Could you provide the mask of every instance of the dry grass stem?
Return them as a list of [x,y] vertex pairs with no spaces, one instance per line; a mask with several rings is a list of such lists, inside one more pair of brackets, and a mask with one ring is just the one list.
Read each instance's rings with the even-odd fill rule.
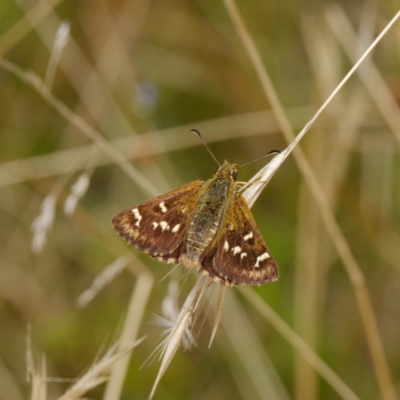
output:
[[[296,266],[294,329],[307,343],[312,349],[320,348],[320,322],[327,302],[327,289],[329,285],[329,270],[336,255],[335,251],[323,225],[319,214],[315,212],[315,204],[304,182],[301,186],[297,225]],[[305,148],[331,207],[335,209],[340,199],[349,169],[353,149],[357,148],[357,143],[367,110],[367,103],[363,100],[365,93],[363,89],[357,86],[345,101],[339,92],[336,99],[321,117],[320,123],[316,127],[317,133],[312,141],[307,142]],[[311,17],[304,17],[302,26],[306,48],[313,70],[315,86],[320,98],[325,99],[333,90],[341,75],[341,53],[338,43],[323,24]],[[300,399],[306,398],[310,400],[319,398],[317,373],[300,354],[295,353],[295,398]],[[335,131],[328,133],[322,128],[326,125],[332,126]],[[337,115],[343,116],[339,121]]]
[[46,18],[61,1],[62,0],[41,0],[34,5],[31,9],[27,11],[25,15],[6,32],[0,36],[0,56],[4,55],[20,42],[33,28]]
[[222,313],[225,296],[227,287],[225,286],[219,285],[217,305],[215,316],[214,324],[209,344],[209,348],[210,348],[212,344],[219,325]]
[[73,385],[61,396],[56,400],[79,400],[84,394],[108,380],[111,373],[116,364],[119,362],[131,352],[133,348],[140,344],[144,339],[143,337],[135,342],[117,351],[117,345],[112,346],[100,360],[95,364]]
[[85,195],[90,183],[90,175],[86,171],[80,175],[75,183],[71,187],[71,193],[67,198],[64,204],[64,212],[66,216],[71,216],[74,212],[79,201]]
[[[294,133],[286,117],[277,95],[262,62],[260,55],[245,25],[235,4],[232,0],[224,0],[227,8],[236,29],[253,63],[263,87],[266,95],[270,102],[282,129],[284,135],[289,144],[286,155],[294,148],[294,156],[320,211],[323,220],[349,276],[354,289],[365,331],[367,341],[382,398],[388,400],[396,399],[396,397],[390,373],[368,291],[363,274],[353,255],[349,246],[337,222],[320,185],[303,152],[296,146],[299,140],[308,130],[333,97],[355,71],[360,64],[376,45],[400,16],[400,11],[394,17],[360,59],[349,72],[321,107],[310,121],[294,140]],[[254,178],[262,177],[262,181],[267,181],[275,171],[271,168],[266,168],[267,172],[263,176],[263,169]],[[283,153],[274,158],[271,162],[276,162],[276,170],[285,158]],[[261,192],[263,186],[259,185],[257,189]],[[252,202],[256,195],[251,193]]]
[[[300,141],[333,99],[345,84],[356,71],[388,31],[400,17],[400,12],[396,14],[374,41],[362,55],[325,101],[316,112],[311,119],[295,138],[292,128],[265,69],[257,49],[233,1],[231,0],[225,0],[226,6],[239,35],[243,42],[245,47],[249,54],[260,79],[265,92],[279,123],[283,133],[286,139],[289,143],[288,147],[278,155],[265,167],[258,172],[251,180],[261,179],[262,184],[259,183],[248,191],[248,195],[249,201],[252,206],[258,196],[280,166],[294,149],[296,160],[299,164],[301,170],[309,184],[319,189],[319,185],[315,179],[311,170],[307,171],[310,168],[303,154],[300,149],[296,147]],[[313,178],[315,182],[310,182]]]
[[241,287],[240,291],[245,297],[254,307],[291,345],[295,349],[306,359],[309,363],[343,399],[352,400],[360,399],[344,382],[306,343],[301,337],[297,335],[275,311],[258,295],[251,289],[247,287]]
[[[136,339],[139,329],[141,325],[146,305],[147,305],[151,291],[153,287],[154,280],[151,274],[147,272],[142,272],[138,276],[131,298],[127,314],[119,341],[119,351],[123,351],[123,348]],[[120,398],[129,363],[129,356],[123,358],[112,366],[110,373],[110,377],[107,383],[103,400],[111,400]]]
[[117,149],[111,146],[109,142],[98,132],[92,127],[81,117],[70,110],[60,101],[52,95],[44,85],[39,76],[33,73],[27,73],[15,65],[3,59],[0,59],[0,64],[3,68],[12,73],[28,85],[35,89],[38,94],[52,107],[60,113],[70,124],[74,126],[82,133],[95,143],[99,149],[109,156],[131,179],[144,189],[153,195],[156,195],[158,191],[137,169],[133,167]]
[[45,356],[43,355],[41,358],[41,364],[37,367],[35,366],[31,342],[31,330],[28,326],[27,341],[27,350],[26,354],[27,370],[27,381],[31,387],[30,400],[47,400],[47,372]]
[[70,26],[69,22],[62,22],[57,32],[52,51],[46,72],[44,83],[50,92],[51,91],[54,79],[56,69],[60,59],[63,50],[67,44],[69,39],[70,33]]
[[[400,144],[400,108],[392,92],[387,85],[372,60],[369,60],[367,68],[360,71],[359,76],[365,87],[368,91],[377,108],[381,113],[399,144]],[[331,4],[325,14],[326,19],[333,32],[351,61],[353,62],[357,43],[356,35],[342,9],[338,5]],[[390,26],[400,17],[400,10],[391,21]]]
[[228,291],[226,297],[225,312],[221,322],[223,335],[219,335],[218,339],[220,343],[228,341],[230,345],[226,350],[228,360],[229,364],[233,364],[231,368],[236,364],[241,363],[242,367],[240,371],[237,375],[236,383],[243,393],[247,389],[253,388],[246,398],[257,399],[271,399],[288,400],[290,397],[265,348],[265,344],[261,341],[260,332],[253,327],[251,319],[238,300],[236,296],[236,292]]
[[41,211],[37,218],[32,222],[31,228],[33,235],[31,248],[32,252],[36,253],[40,253],[43,249],[46,243],[47,239],[47,234],[51,229],[53,224],[55,212],[56,201],[56,197],[54,193],[50,193],[43,201],[41,207]]
[[43,355],[41,359],[41,365],[36,369],[35,367],[32,371],[32,374],[30,379],[31,389],[31,400],[47,400],[47,382],[46,378],[47,372],[45,356]]
[[177,319],[169,334],[162,344],[161,354],[162,360],[158,374],[149,397],[151,399],[153,396],[160,380],[164,374],[176,352],[182,342],[184,336],[188,330],[191,331],[191,329],[195,315],[198,310],[198,308],[201,303],[206,290],[210,282],[208,278],[200,276],[195,285],[187,297],[180,311]]
[[91,286],[86,290],[78,297],[77,302],[78,307],[83,308],[87,306],[98,294],[105,286],[112,282],[115,277],[119,275],[128,264],[132,262],[135,258],[133,254],[129,253],[116,259],[113,263],[106,267],[104,269],[94,280]]
[[[98,70],[92,67],[91,62],[86,56],[72,37],[69,42],[65,56],[60,59],[59,67],[79,95],[80,105],[79,109],[82,109],[82,105],[88,109],[93,118],[99,125],[104,127],[105,123],[104,118],[110,113],[110,109],[112,109],[120,127],[126,134],[133,135],[135,132],[130,123],[120,108],[116,103],[110,91],[110,88],[106,86],[104,77],[100,76]],[[35,32],[40,38],[49,51],[52,52],[53,42],[53,36],[49,32],[56,32],[62,21],[55,12],[49,13],[46,19],[46,24],[36,24],[30,19],[30,15],[26,10],[26,6],[23,1],[18,5],[25,10],[27,18],[35,28]],[[115,59],[114,57],[109,57]]]
[[[194,126],[202,132],[207,132],[207,143],[221,142],[246,136],[271,134],[279,130],[275,119],[270,111],[262,111],[208,120],[166,129],[162,129],[141,134],[140,138],[136,136],[111,140],[109,141],[112,147],[116,148],[126,159],[133,160],[144,157],[149,157],[201,145],[195,136],[188,133]],[[52,153],[19,160],[0,163],[0,186],[13,185],[35,179],[39,179],[57,175],[76,172],[87,168],[87,154],[92,154],[98,149],[97,145],[90,145],[55,151]],[[311,109],[304,107],[286,110],[293,126],[300,129],[306,121],[303,115],[310,115]],[[102,152],[91,164],[92,168],[111,164],[115,161]]]

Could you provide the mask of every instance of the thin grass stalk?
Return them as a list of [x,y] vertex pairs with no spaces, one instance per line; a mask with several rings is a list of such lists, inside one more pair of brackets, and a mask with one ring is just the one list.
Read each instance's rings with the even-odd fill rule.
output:
[[[334,254],[334,250],[318,213],[315,213],[315,205],[312,197],[303,182],[300,192],[297,233],[296,266],[294,329],[312,348],[317,349],[319,330],[318,321],[322,320],[322,312],[325,306],[327,278]],[[366,106],[362,100],[364,95],[364,89],[355,89],[345,104],[340,98],[327,111],[325,118],[328,126],[336,126],[335,132],[327,134],[323,129],[318,133],[313,141],[308,143],[308,154],[314,159],[314,170],[319,172],[319,180],[331,207],[335,210],[338,200],[338,196],[348,169],[352,149],[359,135],[359,128],[365,118]],[[339,78],[341,52],[333,36],[313,18],[304,18],[302,25],[306,47],[313,69],[319,96],[326,99]],[[316,372],[300,355],[295,355],[295,395],[297,399],[318,399]],[[343,115],[343,119],[337,121],[337,115]]]
[[[319,216],[315,211],[315,205],[304,181],[300,188],[299,201],[297,216],[296,236],[294,300],[294,329],[311,348],[316,352],[318,339],[317,312],[316,297],[320,300],[318,286],[321,278],[319,269],[318,256],[319,235],[318,228]],[[294,390],[295,398],[299,400],[305,399],[310,400],[318,398],[316,371],[298,352],[294,358]]]
[[[149,298],[153,284],[154,279],[150,273],[145,271],[138,275],[134,289],[131,298],[127,314],[119,341],[119,351],[136,340],[140,326],[142,322],[143,314]],[[131,352],[130,353],[113,366],[105,391],[103,398],[105,400],[110,400],[119,399],[121,395],[122,389],[129,363]]]
[[[366,70],[362,70],[358,75],[365,87],[368,91],[371,98],[387,123],[398,143],[400,144],[400,108],[394,96],[375,65],[371,59]],[[341,8],[337,5],[331,4],[329,8],[326,10],[325,17],[334,34],[346,53],[350,60],[354,61],[355,50],[357,41],[355,33],[348,19]]]
[[181,343],[186,332],[191,330],[194,319],[199,306],[202,302],[203,297],[209,285],[209,279],[204,276],[200,276],[186,299],[172,328],[163,342],[160,346],[161,350],[161,357],[162,359],[159,371],[148,399],[152,399],[156,390],[157,386],[168,367]]
[[219,285],[218,292],[217,308],[216,309],[214,324],[209,344],[209,348],[210,348],[215,337],[220,321],[222,313],[226,292],[227,287],[225,286]]
[[[263,135],[276,132],[278,127],[271,111],[262,111],[212,119],[207,121],[201,121],[172,128],[162,129],[141,134],[140,138],[136,136],[111,140],[109,141],[110,145],[116,148],[126,159],[133,160],[143,157],[152,157],[156,155],[200,145],[198,140],[194,135],[186,133],[194,127],[203,132],[207,132],[207,142],[211,143],[224,141],[251,135]],[[88,165],[87,154],[101,153],[89,163],[91,168],[107,165],[115,162],[105,154],[98,152],[98,148],[95,143],[70,149],[58,150],[46,155],[34,156],[29,158],[0,163],[0,187],[48,177],[56,175],[71,173],[87,169]],[[300,107],[286,110],[293,126],[300,129],[305,123],[304,115],[311,113],[309,108]]]
[[[301,185],[297,234],[297,250],[295,294],[295,330],[314,348],[312,343],[318,341],[318,326],[315,320],[322,318],[321,313],[325,305],[326,291],[329,268],[336,253],[328,236],[319,215],[315,213],[315,205],[312,197],[304,184]],[[357,90],[351,96],[345,117],[339,124],[334,135],[328,135],[335,143],[329,142],[325,154],[318,158],[321,165],[315,169],[322,172],[320,180],[323,184],[325,193],[333,210],[337,206],[340,190],[347,172],[353,146],[358,137],[358,128],[363,121],[366,109],[364,104],[360,103],[363,94],[362,90]],[[298,399],[313,399],[308,389],[314,378],[310,378],[310,368],[303,358],[296,357],[295,362],[295,376],[296,394]],[[310,155],[318,155],[316,151],[310,150]],[[314,140],[310,146],[315,149]]]
[[[107,7],[102,8],[97,18],[101,18],[103,22],[109,29],[106,38],[101,35],[94,34],[89,23],[83,27],[92,49],[102,49],[96,55],[94,68],[88,62],[87,79],[82,81],[79,90],[80,97],[85,104],[91,103],[90,109],[91,113],[106,133],[110,119],[117,117],[119,126],[123,125],[131,138],[135,130],[113,98],[113,88],[122,77],[127,81],[127,85],[138,85],[137,78],[137,72],[131,62],[129,50],[135,39],[135,34],[140,28],[140,24],[145,16],[150,2],[145,2],[133,3],[127,2],[123,8],[116,15]],[[156,177],[149,176],[149,181],[160,190],[164,182],[168,182],[164,186],[169,186],[169,180],[166,176],[166,164],[172,163],[167,156],[164,160],[164,166],[162,170],[156,163],[151,166]],[[77,70],[70,68],[68,73],[76,75]],[[70,76],[71,81],[79,81],[80,77]],[[142,140],[139,146],[135,147],[138,152],[143,148]],[[74,53],[79,51],[78,45],[74,44]],[[81,54],[81,62],[85,62],[85,55]],[[99,92],[94,95],[93,87]],[[110,101],[115,107],[109,106]],[[136,28],[132,30],[132,23]]]
[[37,368],[35,365],[32,348],[31,339],[31,329],[28,325],[27,342],[26,358],[27,366],[26,377],[28,382],[30,386],[30,400],[46,400],[47,396],[47,373],[46,360],[44,355],[42,355],[40,364]]
[[[77,298],[76,303],[79,308],[83,308],[87,306],[98,294],[105,286],[110,284],[128,265],[136,260],[132,252],[130,252],[118,258],[113,262],[109,265],[105,267],[101,273],[97,275],[95,279],[93,280],[92,285],[88,288]],[[141,272],[134,275],[141,276],[144,272]]]
[[[306,184],[302,181],[299,192],[299,201],[297,215],[295,260],[294,305],[294,329],[313,350],[318,354],[319,324],[322,305],[321,300],[320,285],[324,275],[321,270],[319,255],[320,236],[325,234],[322,228],[321,232],[319,213],[315,213],[315,204]],[[338,80],[340,58],[337,45],[333,39],[325,33],[313,19],[309,17],[302,25],[305,45],[313,71],[315,86],[318,98],[326,98],[335,86]],[[311,159],[315,171],[319,172],[319,181],[325,183],[321,176],[323,174],[327,159],[327,152],[320,149],[326,149],[326,141],[335,140],[335,135],[331,134],[327,138],[327,133],[320,125],[329,126],[342,107],[340,92],[334,103],[321,118],[323,122],[318,124],[320,128],[314,140],[305,143],[307,153]],[[294,355],[294,397],[298,400],[314,400],[318,398],[318,377],[317,372],[297,351]],[[321,166],[321,159],[325,161]],[[330,146],[331,150],[336,146]]]
[[[336,255],[319,214],[315,212],[315,202],[303,182],[300,193],[299,211],[297,233],[295,301],[295,329],[311,347],[316,348],[318,340],[318,322],[324,317],[320,314],[324,310],[328,273],[332,262]],[[364,114],[356,102],[351,101],[343,121],[337,129],[337,134],[325,136],[323,140],[329,143],[316,143],[323,137],[320,131],[317,139],[310,143],[310,156],[316,159],[314,163],[315,170],[320,171],[320,180],[323,184],[325,193],[332,208],[336,207],[340,191],[351,155],[350,150],[353,146],[341,146],[341,137],[344,131],[349,138],[349,144],[357,138],[357,126],[361,123]],[[309,399],[317,398],[316,387],[311,390],[314,374],[303,358],[295,357],[296,394],[299,399],[305,398]],[[358,90],[351,98],[356,99],[360,94]],[[312,150],[318,148],[320,152]],[[324,147],[325,151],[320,150]]]
[[92,127],[81,117],[73,112],[47,90],[39,76],[33,73],[27,73],[15,65],[3,59],[0,59],[0,65],[5,69],[11,72],[25,83],[34,88],[41,97],[62,116],[73,125],[82,133],[95,143],[99,149],[109,156],[128,176],[140,186],[151,194],[156,195],[158,191],[137,169],[133,167],[119,151],[110,145],[110,143],[96,130]]
[[[113,110],[119,127],[125,134],[134,135],[135,131],[126,117],[114,100],[109,90],[104,84],[103,80],[93,68],[90,62],[71,35],[68,46],[65,51],[65,55],[60,60],[59,67],[79,95],[82,102],[96,122],[101,118],[99,109],[104,111],[104,104],[107,99],[109,108]],[[49,32],[55,32],[62,22],[57,13],[51,11],[47,16],[45,24],[36,24],[32,23],[36,33],[41,39],[46,48],[51,52],[53,41],[53,37],[49,36]],[[26,6],[24,2],[17,4],[27,13]],[[91,90],[84,89],[90,80],[91,86]],[[26,16],[31,23],[29,12]],[[100,126],[104,126],[103,122]]]
[[4,55],[8,52],[27,36],[31,30],[47,17],[62,0],[41,0],[34,5],[31,9],[27,10],[24,16],[20,19],[10,28],[0,36],[0,56]]
[[95,17],[102,19],[102,24],[107,27],[107,35],[93,35],[92,27],[85,25],[83,27],[88,41],[91,48],[101,50],[96,56],[96,63],[94,67],[103,80],[105,85],[110,91],[114,88],[116,83],[121,76],[127,76],[132,77],[133,84],[137,84],[137,73],[135,66],[132,62],[129,48],[134,42],[148,13],[151,0],[136,2],[126,2],[117,10],[112,11],[107,7],[95,10],[100,14]]
[[[377,325],[370,298],[364,277],[338,224],[321,188],[309,164],[300,148],[294,149],[295,144],[293,142],[294,156],[299,168],[305,179],[320,211],[323,220],[349,276],[354,289],[366,336],[373,363],[375,375],[377,380],[382,398],[386,400],[394,400],[396,396],[388,365]],[[281,125],[284,136],[289,143],[294,139],[294,133],[285,115],[276,93],[261,60],[259,53],[243,20],[233,0],[224,0],[234,25],[251,59],[258,74],[264,90]],[[395,16],[360,59],[353,67],[297,137],[298,141],[305,134],[333,97],[354,72],[361,62],[400,16],[400,12]]]
[[80,400],[84,394],[103,383],[108,379],[113,367],[131,351],[135,347],[142,342],[144,338],[142,338],[118,351],[116,345],[113,345],[99,361],[95,364],[78,380],[61,396],[56,400]]
[[236,354],[236,357],[232,357],[231,363],[237,363],[239,358],[243,371],[240,375],[239,382],[236,382],[239,387],[252,385],[254,389],[254,395],[250,398],[289,400],[290,397],[285,387],[260,339],[259,335],[247,314],[238,300],[235,292],[228,292],[226,298],[224,315],[222,319],[223,336],[219,337],[219,344],[225,348],[227,352]]
[[[223,0],[226,6],[234,26],[252,62],[260,80],[266,96],[269,101],[287,142],[290,144],[295,138],[294,132],[287,118],[267,72],[263,64],[261,57],[255,44],[233,0]],[[389,30],[400,17],[400,10],[384,28],[374,41],[357,61],[341,81],[330,95],[320,107],[311,119],[299,133],[296,138],[298,143],[303,136],[304,136],[331,101],[355,72]],[[295,159],[298,158],[301,151],[293,146]]]
[[68,42],[70,33],[70,26],[69,22],[64,21],[60,26],[57,32],[53,47],[47,68],[45,77],[44,82],[49,91],[51,91],[53,85],[55,73],[62,53],[65,47]]
[[[319,259],[319,249],[320,235],[319,214],[315,212],[315,204],[306,184],[302,182],[300,188],[296,232],[295,266],[294,329],[307,343],[310,347],[317,351],[318,336],[317,297],[320,303],[319,290],[321,275]],[[295,354],[294,361],[295,383],[295,398],[312,400],[318,398],[317,378],[315,370],[299,354]],[[316,140],[307,143],[314,167],[319,164],[324,155],[320,152],[314,152],[313,149],[320,149],[321,142],[327,139],[323,136],[323,132],[319,132],[319,136]]]
[[250,303],[290,344],[296,351],[298,351],[321,376],[338,394],[342,399],[349,400],[355,400],[360,398],[346,384],[307,344],[300,336],[296,334],[284,320],[257,294],[250,287],[240,287],[239,291]]

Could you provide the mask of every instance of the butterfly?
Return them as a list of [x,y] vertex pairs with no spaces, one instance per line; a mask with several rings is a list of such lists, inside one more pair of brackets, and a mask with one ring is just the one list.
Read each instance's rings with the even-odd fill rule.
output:
[[219,168],[212,178],[205,181],[197,180],[123,211],[113,218],[112,223],[118,234],[130,243],[153,258],[165,263],[173,263],[196,268],[198,272],[208,276],[221,285],[232,286],[240,284],[257,285],[278,280],[278,268],[262,237],[244,198],[239,191],[236,182],[238,165],[225,161],[220,165],[197,130],[193,130],[200,138],[214,159],[219,164]]

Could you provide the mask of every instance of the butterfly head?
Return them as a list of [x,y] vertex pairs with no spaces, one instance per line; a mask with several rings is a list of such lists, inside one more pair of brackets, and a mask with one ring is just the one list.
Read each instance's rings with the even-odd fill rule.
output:
[[228,176],[234,181],[236,181],[237,176],[238,164],[234,163],[234,164],[229,163],[226,159],[221,166],[219,168],[217,172],[218,175],[220,175],[228,177]]
[[198,130],[192,129],[191,131],[195,133],[200,139],[212,157],[219,166],[219,168],[215,176],[219,176],[227,178],[231,177],[230,178],[234,181],[236,181],[237,175],[237,170],[242,167],[265,157],[272,154],[280,153],[281,151],[273,150],[257,158],[239,166],[238,164],[231,164],[225,160],[222,165],[219,162],[211,151]]

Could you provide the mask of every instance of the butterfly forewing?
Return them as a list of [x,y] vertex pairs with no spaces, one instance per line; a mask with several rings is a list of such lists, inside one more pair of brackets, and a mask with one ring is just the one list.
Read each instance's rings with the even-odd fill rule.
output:
[[235,285],[241,283],[251,285],[258,285],[278,279],[278,269],[258,229],[250,211],[243,197],[238,192],[234,201],[234,206],[228,209],[221,227],[223,234],[218,236],[218,241],[212,245],[213,250],[206,254],[201,262],[201,269],[221,283],[227,285]]
[[190,220],[198,200],[199,190],[204,181],[194,181],[180,187],[163,195],[142,203],[135,207],[126,210],[114,217],[112,223],[118,234],[126,240],[151,256],[166,262],[177,262],[184,243]]

